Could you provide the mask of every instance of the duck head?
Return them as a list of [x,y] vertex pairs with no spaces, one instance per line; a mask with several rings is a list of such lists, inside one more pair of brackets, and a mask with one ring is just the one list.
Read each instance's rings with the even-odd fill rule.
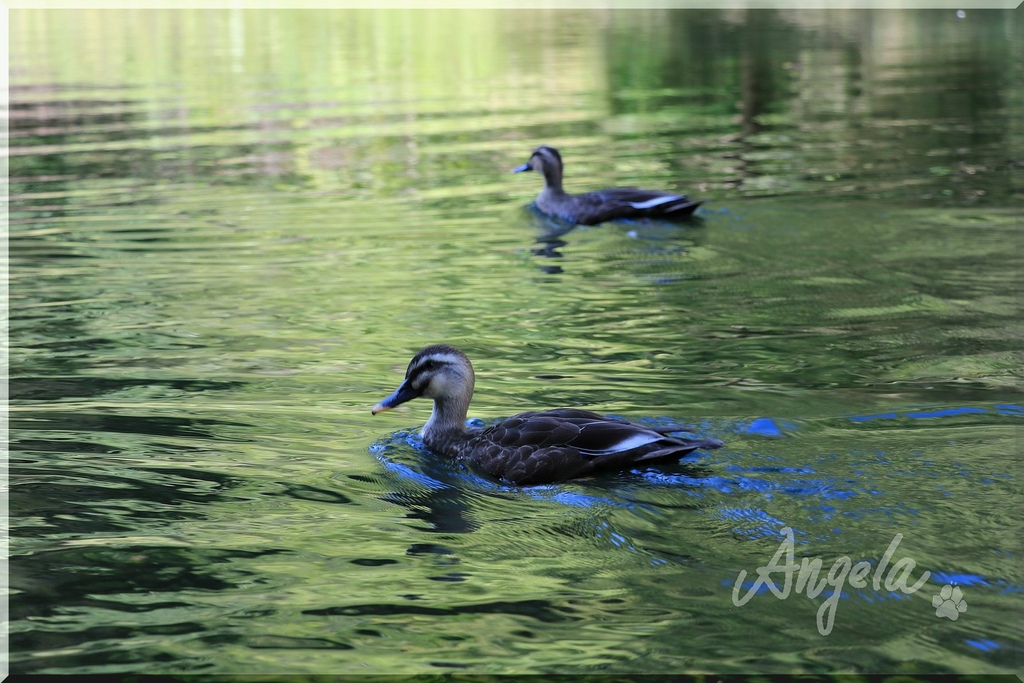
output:
[[371,412],[374,416],[416,398],[421,397],[433,399],[435,403],[435,413],[458,419],[461,411],[460,422],[464,421],[475,383],[475,377],[472,365],[466,355],[456,348],[445,344],[427,346],[417,353],[408,365],[404,380],[394,392],[374,406]]
[[513,174],[528,171],[536,171],[544,175],[546,187],[560,189],[562,184],[563,164],[560,154],[557,149],[546,146],[541,146],[534,150],[528,162],[513,169]]

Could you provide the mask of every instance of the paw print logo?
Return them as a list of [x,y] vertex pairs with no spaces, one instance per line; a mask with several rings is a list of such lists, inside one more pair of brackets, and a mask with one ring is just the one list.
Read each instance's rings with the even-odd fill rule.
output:
[[939,595],[933,596],[932,600],[932,604],[936,609],[936,616],[947,618],[954,621],[958,619],[959,615],[967,610],[968,605],[964,599],[960,587],[948,584],[942,587]]

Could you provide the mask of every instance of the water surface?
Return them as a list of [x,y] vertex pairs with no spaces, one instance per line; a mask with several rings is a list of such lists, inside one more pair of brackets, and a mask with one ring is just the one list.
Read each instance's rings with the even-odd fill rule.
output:
[[[1019,525],[1022,332],[1019,222],[1022,76],[1012,13],[696,11],[18,11],[11,11],[11,670],[20,673],[342,673],[1019,672],[1021,588]],[[461,346],[477,366],[472,418],[486,421],[531,408],[574,405],[662,425],[688,426],[727,443],[693,462],[523,490],[492,483],[423,450],[414,433],[430,412],[423,400],[371,419],[368,409],[397,385],[413,352],[437,341]],[[541,179],[507,173],[541,143],[562,149],[570,191],[628,184],[681,190],[708,201],[689,224],[626,222],[574,229],[547,221],[529,206]],[[890,543],[931,577],[918,593],[845,587],[829,635],[819,634],[814,615],[830,593],[779,600],[766,589],[738,608],[731,597],[739,574],[770,562],[790,527],[797,557],[879,562]],[[956,584],[966,607],[955,621],[937,615],[931,599]]]

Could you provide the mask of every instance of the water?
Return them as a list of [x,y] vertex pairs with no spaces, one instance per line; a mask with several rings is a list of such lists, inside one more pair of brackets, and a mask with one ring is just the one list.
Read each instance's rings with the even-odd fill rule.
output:
[[[1019,205],[1021,71],[1014,14],[992,11],[865,12],[613,11],[11,11],[11,670],[20,673],[828,672],[1019,673],[1021,588],[1019,527],[1022,328]],[[486,421],[530,408],[574,405],[659,424],[689,425],[727,443],[686,468],[673,465],[559,485],[516,490],[487,481],[423,450],[414,433],[430,412],[424,400],[372,418],[368,409],[396,386],[412,353],[436,341],[460,345],[475,362],[478,379],[471,417]],[[570,191],[629,184],[678,189],[708,200],[694,224],[620,223],[565,231],[528,208],[541,179],[508,174],[540,143],[562,149]],[[765,589],[736,607],[732,587],[770,561],[791,527],[796,558],[821,558],[826,573],[841,555],[878,567],[889,544],[931,576],[918,593],[844,585],[829,635],[819,634],[815,615],[832,590],[778,599]],[[955,583],[964,597],[957,621],[938,616],[930,600]]]

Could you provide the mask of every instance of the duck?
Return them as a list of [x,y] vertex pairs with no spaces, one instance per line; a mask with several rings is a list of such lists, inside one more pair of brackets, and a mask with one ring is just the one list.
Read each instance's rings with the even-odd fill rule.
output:
[[446,344],[435,344],[422,349],[410,361],[403,380],[396,390],[373,407],[371,413],[376,415],[419,397],[433,399],[433,410],[421,433],[424,444],[434,453],[462,462],[494,479],[518,486],[556,483],[609,471],[620,471],[641,463],[678,460],[696,450],[720,448],[723,443],[716,439],[693,439],[670,435],[680,429],[659,429],[575,408],[523,412],[481,429],[467,429],[466,420],[475,385],[475,374],[469,358],[456,347]]
[[562,186],[564,165],[559,150],[548,146],[541,146],[535,149],[527,162],[513,169],[513,173],[536,171],[543,175],[545,186],[534,202],[540,211],[575,224],[592,225],[623,218],[657,218],[673,220],[690,218],[695,210],[703,201],[690,199],[686,196],[667,192],[632,188],[614,188],[573,195],[565,192]]

